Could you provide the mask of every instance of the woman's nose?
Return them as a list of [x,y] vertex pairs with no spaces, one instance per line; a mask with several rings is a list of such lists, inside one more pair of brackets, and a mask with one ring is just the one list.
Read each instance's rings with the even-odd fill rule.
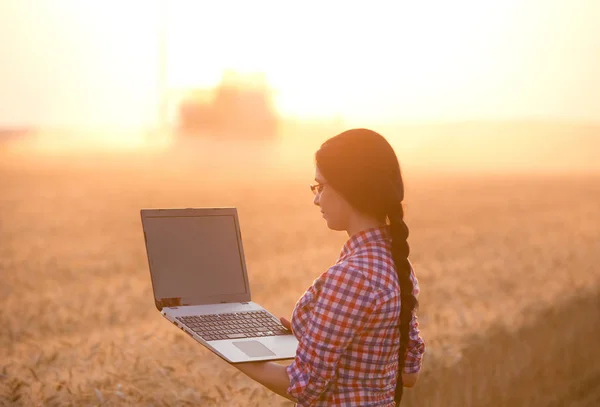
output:
[[319,206],[319,201],[320,193],[317,193],[314,198],[313,201],[313,203],[317,206]]

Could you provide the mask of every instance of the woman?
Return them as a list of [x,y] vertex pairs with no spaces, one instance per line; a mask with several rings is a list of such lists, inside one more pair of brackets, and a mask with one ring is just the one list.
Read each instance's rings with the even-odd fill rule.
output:
[[344,132],[326,141],[316,153],[315,185],[310,186],[315,194],[314,204],[319,206],[329,228],[338,231],[346,231],[349,237],[336,263],[318,278],[297,303],[290,322],[282,318],[282,322],[300,340],[294,362],[287,367],[270,361],[236,365],[241,371],[280,395],[297,402],[299,406],[393,406],[400,402],[403,387],[412,387],[417,380],[425,345],[419,334],[416,312],[418,284],[409,260],[408,229],[403,219],[404,186],[398,161],[391,145],[378,133],[365,129],[352,129]]

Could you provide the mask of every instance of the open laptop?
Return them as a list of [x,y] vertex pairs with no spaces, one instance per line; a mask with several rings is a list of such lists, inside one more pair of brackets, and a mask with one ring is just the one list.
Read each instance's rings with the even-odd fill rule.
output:
[[236,208],[189,208],[185,209],[141,209],[141,217],[156,307],[162,315],[197,341],[227,361],[234,363],[295,358],[298,342],[292,333],[281,325],[279,319],[251,300],[250,289],[242,243],[238,214]]

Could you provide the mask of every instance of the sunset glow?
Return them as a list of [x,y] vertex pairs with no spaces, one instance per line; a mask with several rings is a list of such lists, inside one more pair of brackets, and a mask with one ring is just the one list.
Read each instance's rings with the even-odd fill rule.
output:
[[470,0],[415,2],[376,1],[368,3],[306,1],[299,5],[265,0],[250,2],[200,2],[189,0],[115,1],[100,2],[68,0],[57,1],[11,0],[0,5],[1,13],[9,23],[0,25],[3,51],[16,66],[3,66],[0,78],[6,99],[0,101],[8,123],[34,122],[43,125],[150,125],[156,122],[160,96],[168,93],[173,104],[183,88],[215,86],[225,69],[246,73],[263,72],[274,91],[281,114],[303,118],[342,116],[348,124],[388,121],[426,121],[528,117],[592,121],[600,121],[600,77],[600,45],[595,30],[600,4],[593,0],[581,0],[564,9],[565,2],[533,0],[480,1]]
[[209,8],[204,4],[192,1],[171,3],[167,19],[168,81],[172,86],[181,87],[216,84],[223,69],[233,69],[243,72],[263,72],[277,92],[279,108],[283,114],[305,117],[339,115],[360,120],[446,118],[465,116],[467,111],[474,111],[476,115],[494,115],[473,104],[473,99],[490,99],[493,91],[494,105],[502,107],[511,102],[505,86],[512,76],[533,72],[537,68],[528,60],[519,61],[519,39],[531,28],[522,21],[529,12],[515,0],[498,3],[462,0],[457,2],[401,3],[381,2],[359,7],[342,2],[304,3],[304,7],[292,10],[275,2],[254,2],[250,5],[216,3]]

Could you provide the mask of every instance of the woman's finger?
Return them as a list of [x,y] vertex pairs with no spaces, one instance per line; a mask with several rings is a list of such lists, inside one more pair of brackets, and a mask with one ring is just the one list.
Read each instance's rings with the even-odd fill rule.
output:
[[283,326],[287,329],[291,331],[292,330],[290,321],[282,317],[280,317],[280,321]]

